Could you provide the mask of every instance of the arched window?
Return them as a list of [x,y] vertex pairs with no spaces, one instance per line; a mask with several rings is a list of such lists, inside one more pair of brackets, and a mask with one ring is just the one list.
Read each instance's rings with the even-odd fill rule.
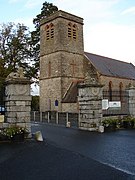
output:
[[71,69],[72,74],[72,77],[76,76],[75,75],[76,63],[75,64],[74,59],[71,64],[70,63],[71,67],[72,71]]
[[49,30],[49,26],[47,24],[45,28],[46,32],[46,40],[49,40],[49,33],[50,35]]
[[77,39],[77,25],[76,24],[72,24],[70,21],[68,24],[68,37],[75,40]]
[[109,84],[109,100],[112,101],[112,81],[110,81]]
[[123,84],[124,83],[120,82],[119,87],[120,100],[121,102],[122,100],[122,94],[123,88]]
[[58,100],[55,100],[55,106],[58,106]]
[[77,27],[74,23],[73,28],[73,39],[76,39],[77,37]]
[[70,37],[71,39],[72,35],[72,23],[69,23],[68,26],[68,37]]
[[50,25],[46,25],[45,29],[46,33],[46,39],[47,41],[54,38],[54,26],[52,22]]
[[48,67],[48,77],[52,76],[51,75],[51,62],[49,60]]
[[50,35],[51,39],[54,38],[54,26],[51,22],[50,27]]

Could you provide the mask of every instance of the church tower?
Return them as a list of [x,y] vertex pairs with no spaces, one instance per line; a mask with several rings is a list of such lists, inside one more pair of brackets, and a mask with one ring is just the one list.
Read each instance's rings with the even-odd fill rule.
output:
[[44,112],[49,110],[52,111],[58,110],[59,111],[77,111],[77,103],[68,102],[64,101],[64,99],[73,83],[82,80],[84,76],[83,73],[84,46],[83,43],[83,19],[79,17],[60,10],[50,16],[46,18],[41,21],[40,32],[40,90],[40,111]]

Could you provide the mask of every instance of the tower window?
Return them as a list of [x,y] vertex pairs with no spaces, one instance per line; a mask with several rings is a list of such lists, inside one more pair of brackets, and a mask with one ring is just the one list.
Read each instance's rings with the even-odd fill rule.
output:
[[70,37],[72,37],[72,32],[71,34],[72,28],[71,29],[72,24],[70,22],[68,25],[68,37],[72,38]]
[[51,39],[54,38],[54,26],[51,22],[50,27],[50,33]]
[[76,39],[77,35],[77,27],[74,23],[73,28],[73,39]]
[[46,33],[46,39],[47,41],[54,38],[54,25],[51,23],[50,25],[46,25],[45,29]]
[[72,77],[76,76],[75,75],[75,71],[76,65],[74,61],[74,59],[71,64],[70,63],[72,70]]
[[48,67],[48,77],[52,76],[51,75],[51,62],[49,60]]
[[46,32],[46,40],[49,40],[49,26],[47,24],[45,28]]
[[68,37],[73,39],[76,40],[77,38],[77,25],[76,24],[72,24],[71,22],[69,23],[68,24]]

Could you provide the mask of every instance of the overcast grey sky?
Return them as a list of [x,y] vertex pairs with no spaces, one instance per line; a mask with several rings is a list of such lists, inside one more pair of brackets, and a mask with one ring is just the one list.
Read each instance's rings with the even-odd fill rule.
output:
[[[84,18],[84,47],[85,51],[96,54],[105,56],[119,60],[130,62],[135,65],[135,0],[74,0],[76,1],[70,0],[51,0],[46,1],[52,3],[60,9],[81,17]],[[0,11],[0,23],[5,23],[9,22],[22,23],[27,26],[32,30],[33,26],[32,21],[41,11],[42,5],[45,0],[1,0]]]
[[[76,1],[70,0],[51,0],[53,1],[48,0],[47,2],[53,3],[55,5],[60,9],[84,18],[84,45],[85,51],[105,56],[129,62],[135,63],[135,0],[74,0]],[[41,12],[42,5],[45,1],[43,0],[1,0],[0,13],[0,22],[14,22],[19,23],[17,22],[22,22],[26,25],[31,28],[33,27],[32,20],[38,14]]]

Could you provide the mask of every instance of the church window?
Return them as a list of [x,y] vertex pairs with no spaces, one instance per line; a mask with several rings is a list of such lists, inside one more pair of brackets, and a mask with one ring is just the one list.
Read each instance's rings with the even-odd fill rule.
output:
[[120,100],[121,102],[122,100],[122,96],[123,84],[124,83],[120,82],[119,87]]
[[72,27],[71,29],[72,25],[70,22],[68,25],[68,37],[70,37],[71,39],[72,35],[72,29],[71,31]]
[[76,65],[74,61],[74,59],[71,64],[70,63],[72,70],[71,69],[72,75],[72,77],[75,77],[75,71]]
[[49,40],[49,26],[47,24],[45,30],[46,28],[46,40]]
[[54,38],[54,26],[51,22],[50,27],[51,38]]
[[49,60],[48,67],[48,77],[52,76],[51,75],[51,62]]
[[109,84],[109,100],[112,101],[112,81],[110,81]]
[[58,106],[58,100],[55,100],[55,106]]
[[46,33],[46,39],[47,41],[54,38],[54,25],[51,23],[50,25],[46,25],[45,29]]
[[77,27],[74,23],[73,28],[73,39],[76,39],[77,35]]
[[68,26],[68,37],[73,39],[76,40],[77,38],[77,25],[75,24],[69,23]]

